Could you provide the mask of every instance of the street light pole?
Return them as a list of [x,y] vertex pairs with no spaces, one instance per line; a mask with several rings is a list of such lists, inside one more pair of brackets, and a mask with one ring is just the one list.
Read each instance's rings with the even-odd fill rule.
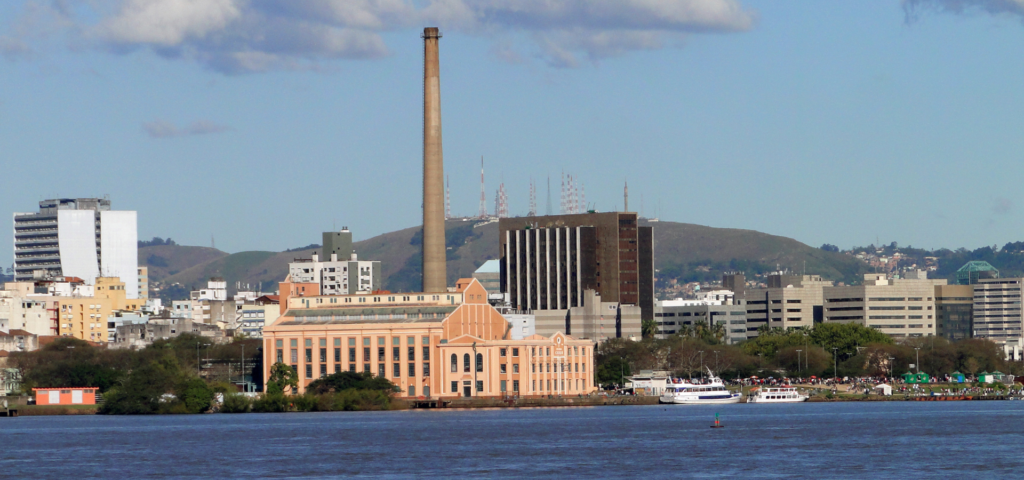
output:
[[838,380],[837,379],[837,348],[833,346],[834,355],[833,353],[834,361],[834,381]]
[[801,363],[800,358],[801,360],[801,354],[802,350],[801,349],[797,349],[798,357],[798,363],[797,367],[799,372],[801,369]]
[[916,355],[916,360],[917,372],[920,373],[919,353],[920,347],[915,347]]

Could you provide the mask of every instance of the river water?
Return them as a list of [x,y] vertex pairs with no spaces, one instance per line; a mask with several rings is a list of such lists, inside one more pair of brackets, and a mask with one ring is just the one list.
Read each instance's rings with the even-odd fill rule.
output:
[[[42,478],[209,477],[222,478],[380,476],[558,477],[592,475],[614,477],[867,478],[1017,478],[1024,475],[1024,401],[989,401],[985,402],[862,402],[779,405],[667,406],[370,412],[123,417],[101,416],[68,416],[0,418],[0,477]],[[710,429],[717,411],[725,428]]]

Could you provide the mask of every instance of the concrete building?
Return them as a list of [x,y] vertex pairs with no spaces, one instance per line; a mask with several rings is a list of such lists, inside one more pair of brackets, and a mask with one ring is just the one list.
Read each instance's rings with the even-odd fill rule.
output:
[[501,294],[500,269],[501,261],[494,259],[485,261],[473,274],[472,277],[480,282],[483,287],[487,290],[489,294]]
[[289,309],[272,325],[264,328],[264,378],[275,363],[288,363],[299,375],[300,393],[315,379],[343,370],[369,372],[389,379],[401,389],[401,397],[449,398],[463,396],[497,397],[507,395],[575,395],[593,392],[594,342],[558,333],[551,337],[535,335],[517,341],[509,337],[509,322],[487,302],[487,291],[475,279],[460,279],[454,292],[389,294],[343,296],[280,297]]
[[735,303],[741,303],[746,297],[746,279],[744,274],[728,273],[723,275],[722,288],[726,290],[733,292],[735,299],[739,301]]
[[737,305],[733,303],[732,292],[723,291],[707,292],[705,299],[695,300],[675,300],[659,301],[656,306],[655,316],[657,337],[664,338],[683,331],[688,327],[692,327],[699,322],[709,325],[722,325],[724,336],[723,340],[728,344],[736,344],[747,340],[746,312],[746,305]]
[[[17,290],[5,287],[5,290],[0,291],[0,331],[24,330],[34,335],[44,336],[49,335],[55,335],[59,333],[57,315],[53,308],[55,302],[44,297],[28,297]],[[6,285],[13,286],[13,282]]]
[[936,335],[954,341],[972,338],[974,329],[973,321],[974,289],[972,285],[937,285],[935,289],[936,323]]
[[573,328],[571,334],[597,340],[620,337],[640,337],[642,319],[654,319],[653,234],[651,227],[638,226],[636,213],[609,212],[572,215],[502,218],[499,222],[501,292],[506,294],[512,309],[534,313],[537,317],[537,333],[548,336],[555,331],[566,331],[559,322],[579,317],[583,322]]
[[52,199],[39,202],[39,213],[14,213],[15,281],[26,281],[39,278],[66,277],[78,277],[91,285],[99,276],[112,276],[124,279],[128,298],[138,298],[137,229],[137,216],[135,211],[112,211],[108,199],[85,198],[81,199]]
[[362,293],[371,293],[381,289],[382,273],[380,261],[359,261],[355,253],[351,253],[342,260],[333,253],[329,261],[321,261],[320,257],[315,254],[309,259],[297,259],[289,265],[289,274],[291,281],[299,283],[310,283],[319,285],[319,295],[350,295]]
[[265,326],[273,324],[280,315],[279,306],[277,303],[247,303],[242,305],[241,316],[239,323],[240,333],[250,338],[262,338],[262,333]]
[[117,277],[97,277],[94,285],[85,285],[79,278],[59,277],[27,282],[8,282],[0,293],[0,326],[6,325],[10,328],[19,328],[41,336],[57,335],[68,336],[95,342],[107,342],[109,338],[108,324],[112,316],[128,312],[140,312],[145,308],[146,300],[127,298],[127,285]]
[[504,318],[509,322],[509,335],[512,340],[522,340],[531,337],[536,334],[536,317],[533,315],[525,314],[503,313]]
[[747,289],[745,295],[747,337],[752,338],[757,337],[759,329],[766,325],[770,328],[794,329],[798,328],[811,329],[814,324],[823,321],[823,290],[832,286],[834,282],[823,280],[819,275],[792,275],[779,273],[768,276],[767,288]]
[[320,258],[329,259],[334,255],[340,259],[347,259],[354,252],[352,234],[347,227],[343,227],[341,231],[335,232],[323,232],[322,237],[322,248]]
[[1022,335],[1024,335],[1024,315],[1021,303],[1024,292],[1024,278],[981,278],[974,284],[973,327],[974,337],[988,339],[1001,346],[1008,359],[1018,361],[1022,360]]
[[154,341],[174,338],[184,333],[200,336],[212,343],[224,343],[228,340],[224,331],[217,326],[193,321],[189,319],[179,318],[151,318],[145,323],[125,323],[116,327],[116,341],[109,344],[111,348],[119,349],[124,348],[139,349],[149,347]]
[[28,352],[38,350],[38,335],[32,333],[24,330],[17,329],[13,329],[8,331],[0,331],[0,351],[9,352]]
[[139,291],[138,298],[141,299],[149,299],[149,288],[148,271],[148,267],[138,267],[138,287]]
[[936,286],[946,285],[946,279],[927,279],[926,271],[908,272],[906,278],[887,279],[885,274],[865,274],[863,284],[858,286],[830,287],[825,289],[824,322],[853,323],[877,329],[886,334],[896,338],[932,336],[937,333],[935,304]]

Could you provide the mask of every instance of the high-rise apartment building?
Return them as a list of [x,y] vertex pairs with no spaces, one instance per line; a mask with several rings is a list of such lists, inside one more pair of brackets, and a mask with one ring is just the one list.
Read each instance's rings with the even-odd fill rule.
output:
[[973,328],[975,337],[988,339],[1001,346],[1009,359],[1022,360],[1021,344],[1024,333],[1024,315],[1021,302],[1024,291],[1024,278],[981,278],[973,286]]
[[137,215],[135,211],[112,211],[109,199],[84,198],[80,199],[52,199],[39,202],[39,213],[14,213],[14,264],[16,281],[27,281],[37,278],[77,277],[90,284],[94,284],[97,277],[117,277],[123,279],[128,298],[138,298]]
[[370,293],[380,290],[382,277],[380,261],[359,261],[354,253],[347,257],[340,260],[336,254],[331,254],[328,261],[322,261],[316,253],[309,259],[297,259],[289,265],[289,278],[292,283],[310,283],[319,285],[319,292],[310,294],[329,295],[348,295],[364,293]]

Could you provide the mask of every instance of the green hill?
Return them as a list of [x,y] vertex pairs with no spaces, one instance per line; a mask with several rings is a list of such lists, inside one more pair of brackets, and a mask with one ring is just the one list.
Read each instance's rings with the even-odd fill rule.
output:
[[[719,280],[723,271],[742,271],[751,276],[781,268],[818,274],[830,279],[850,282],[867,269],[864,263],[850,256],[814,248],[792,239],[748,230],[716,228],[672,222],[657,222],[648,224],[654,227],[655,263],[659,285],[666,285],[671,278],[680,282]],[[308,249],[281,253],[257,251],[230,254],[203,247],[159,246],[140,249],[140,265],[155,258],[164,259],[169,267],[150,267],[151,280],[180,284],[188,288],[202,286],[210,276],[224,277],[232,287],[238,282],[272,292],[287,273],[287,264],[295,258],[308,258],[317,249]],[[421,258],[422,238],[420,226],[379,235],[353,244],[360,259],[382,261],[383,288],[393,291],[414,291],[420,289],[422,269]],[[498,258],[498,223],[479,224],[473,221],[450,220],[446,224],[449,285],[459,278],[467,277],[486,260]],[[175,249],[188,249],[177,255]]]
[[734,271],[746,273],[748,277],[781,269],[820,275],[827,279],[849,283],[861,281],[861,274],[869,270],[865,263],[851,256],[827,251],[812,247],[790,238],[766,234],[751,230],[719,228],[672,222],[641,223],[652,226],[654,230],[654,251],[658,282],[661,286],[670,279],[675,279],[679,282],[704,281],[719,281],[723,272]]

